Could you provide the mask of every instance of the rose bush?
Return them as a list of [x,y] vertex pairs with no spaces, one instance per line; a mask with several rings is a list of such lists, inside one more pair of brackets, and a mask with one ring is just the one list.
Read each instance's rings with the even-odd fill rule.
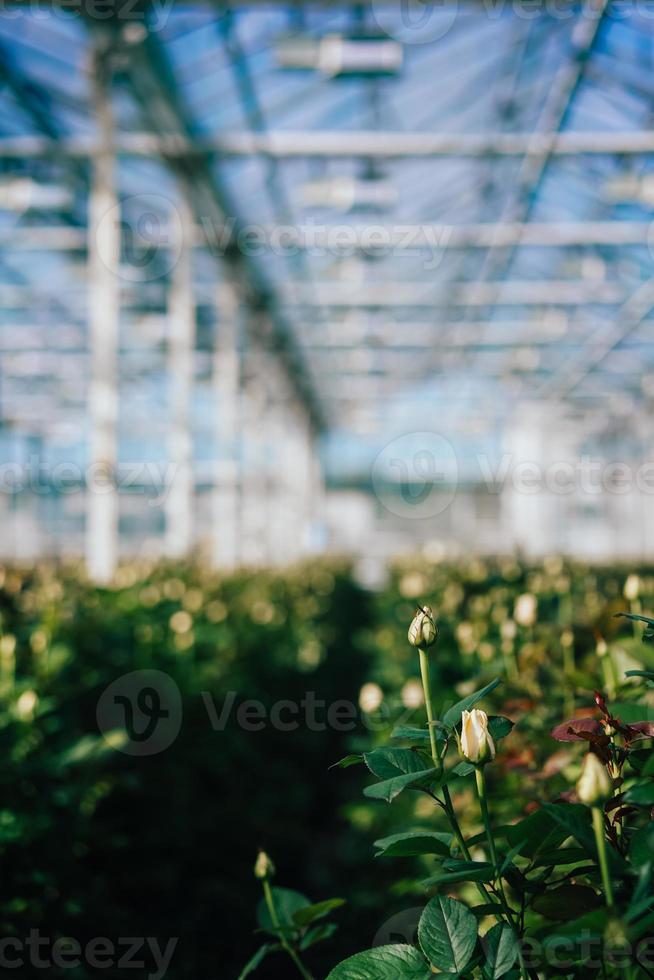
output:
[[[549,755],[537,777],[541,783],[541,800],[503,799],[504,824],[491,817],[485,770],[501,764],[504,741],[509,747],[514,723],[504,715],[490,715],[475,705],[493,695],[501,682],[498,677],[437,712],[433,705],[431,667],[437,657],[438,629],[430,606],[419,605],[409,628],[409,644],[418,651],[427,723],[413,728],[403,725],[392,731],[392,744],[347,757],[339,764],[348,768],[360,760],[378,780],[363,791],[368,798],[391,803],[403,794],[421,794],[433,807],[436,829],[406,829],[374,842],[379,856],[430,861],[433,869],[420,886],[430,897],[417,923],[417,933],[401,943],[379,944],[347,958],[332,969],[327,980],[415,980],[442,973],[465,977],[613,977],[634,978],[654,975],[654,902],[651,889],[653,828],[649,815],[654,803],[654,769],[649,741],[654,732],[648,687],[654,679],[654,673],[636,668],[620,673],[624,655],[619,638],[611,649],[599,632],[595,634],[595,670],[607,681],[612,699],[595,690],[593,714],[575,715],[538,736],[541,743],[549,742]],[[555,699],[574,706],[580,679],[569,657],[562,656],[561,670],[573,689]],[[513,683],[528,692],[535,682],[532,663],[521,677],[513,673],[522,658],[515,655],[504,664]],[[482,833],[465,833],[470,822],[469,793],[463,787],[473,776]],[[538,602],[534,595],[526,617],[524,600],[515,604],[514,622],[533,633],[538,621],[531,616]],[[577,743],[587,751],[577,757],[552,751],[554,742]],[[547,707],[524,716],[524,731],[537,730]],[[654,635],[654,620],[633,612],[625,615],[646,625],[645,640]],[[467,809],[459,815],[452,789],[467,800]],[[283,944],[286,930],[268,926],[269,933]],[[625,597],[634,602],[633,576],[625,586]],[[448,762],[454,746],[464,761]],[[299,962],[303,977],[312,974]],[[560,648],[571,645],[559,635]]]

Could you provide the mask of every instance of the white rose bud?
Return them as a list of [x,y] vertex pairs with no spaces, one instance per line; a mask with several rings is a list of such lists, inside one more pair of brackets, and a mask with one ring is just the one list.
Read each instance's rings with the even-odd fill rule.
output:
[[524,627],[532,627],[536,621],[537,615],[537,600],[535,595],[531,593],[523,593],[517,597],[514,609],[514,618],[517,623]]
[[424,649],[434,644],[438,635],[438,631],[432,610],[429,606],[420,607],[410,625],[408,632],[408,637],[409,643],[413,646]]
[[462,714],[461,751],[466,760],[476,765],[482,765],[495,758],[496,751],[493,740],[488,730],[488,716],[482,709],[474,709],[470,711],[464,710]]
[[576,785],[577,796],[582,803],[591,806],[605,802],[612,794],[612,781],[605,767],[594,753],[588,752],[584,759],[580,776]]
[[623,592],[625,598],[629,601],[634,601],[638,598],[640,590],[640,577],[636,574],[633,573],[628,575],[624,585]]
[[255,863],[254,874],[257,879],[264,880],[274,876],[275,872],[275,867],[269,856],[262,850],[260,850]]

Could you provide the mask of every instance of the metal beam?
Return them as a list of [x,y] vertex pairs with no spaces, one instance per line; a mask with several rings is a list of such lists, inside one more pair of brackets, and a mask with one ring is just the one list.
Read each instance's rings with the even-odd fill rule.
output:
[[183,188],[177,203],[179,219],[178,255],[170,276],[167,360],[167,378],[169,393],[168,457],[173,467],[173,474],[165,502],[165,554],[172,559],[186,558],[191,551],[193,540],[194,491],[193,452],[191,425],[191,400],[192,396],[195,336],[195,304],[193,291],[192,252],[188,240],[193,221]]
[[215,473],[212,500],[211,560],[216,567],[232,569],[239,563],[241,547],[242,476],[239,453],[239,439],[241,435],[242,387],[241,314],[236,285],[227,278],[218,285],[216,296],[217,320],[212,382],[216,400],[215,429],[218,457],[215,463]]
[[561,373],[544,386],[542,393],[546,396],[560,397],[570,395],[585,377],[593,371],[616,347],[620,342],[628,337],[639,327],[654,308],[654,277],[641,285],[625,302],[611,322],[597,328],[580,354],[570,361],[566,360]]
[[[320,250],[337,253],[354,249],[371,252],[487,248],[493,246],[553,247],[612,246],[654,246],[654,236],[649,221],[609,221],[473,223],[464,225],[363,222],[340,223],[335,220],[331,223],[260,225],[248,232],[247,247],[260,249],[255,240],[282,253],[291,249]],[[87,229],[56,225],[42,226],[29,225],[0,235],[0,248],[9,251],[85,251],[88,243]],[[193,247],[206,248],[206,229],[191,228]]]
[[[572,46],[568,58],[555,75],[534,133],[534,139],[538,147],[536,152],[530,149],[525,155],[515,181],[509,186],[508,195],[502,211],[501,223],[509,221],[522,223],[528,220],[549,162],[553,155],[554,145],[568,115],[583,76],[588,59],[597,39],[599,30],[608,9],[609,0],[586,0],[576,21],[571,40]],[[506,244],[499,240],[492,243],[480,273],[480,279],[500,278],[509,271],[515,243]],[[541,135],[546,134],[550,140],[542,142]]]
[[287,283],[282,301],[290,306],[306,304],[328,307],[354,307],[371,308],[412,306],[421,307],[508,305],[541,306],[618,305],[624,301],[628,291],[619,283],[568,280],[480,282],[453,281],[436,284],[428,281],[394,282],[385,281],[360,283],[321,281],[313,284],[310,291],[301,283]]
[[[646,155],[654,153],[654,131],[586,131],[506,133],[496,132],[475,134],[457,133],[420,133],[385,131],[355,130],[279,131],[269,130],[265,132],[233,131],[211,136],[171,133],[123,132],[117,136],[116,153],[128,156],[165,157],[171,159],[196,158],[216,155],[221,158],[249,156],[262,156],[274,158],[371,158],[389,159],[412,158],[448,158],[541,157],[546,152],[549,156],[622,155]],[[74,158],[91,157],[100,151],[97,138],[90,136],[68,137],[55,142],[44,137],[30,136],[0,137],[0,159],[52,158],[57,153]]]
[[[411,306],[421,307],[466,306],[506,305],[545,306],[618,305],[625,301],[631,291],[620,283],[588,280],[539,280],[513,280],[483,283],[458,280],[435,283],[431,281],[381,281],[355,282],[320,280],[309,287],[304,281],[288,280],[276,301],[280,307],[348,307],[375,308]],[[0,309],[23,309],[35,299],[30,286],[0,285]],[[125,306],[133,302],[134,289],[123,289],[122,293]],[[276,350],[274,336],[264,334],[264,346]],[[80,286],[78,291],[80,302],[84,296],[84,288]],[[69,308],[66,319],[71,320],[72,312]],[[145,312],[151,312],[151,307],[146,307]],[[44,302],[51,299],[43,295]],[[155,296],[152,302],[159,303]]]
[[86,496],[86,557],[89,574],[96,582],[107,583],[112,579],[118,556],[118,496],[116,483],[118,398],[117,393],[117,353],[120,307],[119,269],[120,225],[113,145],[114,120],[110,91],[110,69],[106,51],[98,44],[92,63],[92,80],[94,113],[105,150],[95,158],[89,202],[89,327],[91,362],[91,379],[89,388],[90,440],[90,460]]
[[[51,110],[51,99],[47,90],[26,80],[16,68],[10,49],[4,43],[0,43],[0,81],[7,85],[23,111],[31,120],[35,128],[42,136],[43,141],[49,148],[48,156],[60,166],[70,162],[65,147],[65,138],[60,128],[54,121],[54,116]],[[74,159],[72,168],[66,168],[73,178],[74,182],[86,192],[88,188],[88,175],[85,161]],[[102,145],[97,143],[97,152],[102,153]]]
[[[275,292],[260,268],[251,258],[230,246],[221,257],[231,267],[237,279],[245,279],[246,294],[244,298],[251,309],[268,314],[264,317],[253,317],[253,329],[282,362],[297,396],[306,409],[315,428],[323,428],[324,420],[316,395],[311,388],[309,376],[296,345],[292,329],[280,311]],[[189,121],[166,51],[153,32],[149,32],[143,42],[129,47],[127,71],[132,88],[155,132],[185,146],[194,145],[196,138]],[[206,242],[211,249],[216,231],[225,225],[237,211],[224,187],[217,178],[207,156],[200,151],[192,161],[167,153],[162,154],[185,188],[196,220],[203,228],[206,221],[210,227]]]

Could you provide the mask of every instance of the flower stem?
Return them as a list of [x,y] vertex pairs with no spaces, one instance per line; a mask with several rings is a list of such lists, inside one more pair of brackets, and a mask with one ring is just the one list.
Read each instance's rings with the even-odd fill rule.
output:
[[475,770],[476,782],[481,814],[485,829],[491,858],[496,877],[496,883],[504,912],[508,923],[516,936],[521,977],[525,980],[528,978],[520,944],[520,935],[513,918],[513,911],[509,905],[504,889],[500,867],[494,838],[491,827],[487,801],[486,786],[483,766],[477,766]]
[[[420,668],[428,722],[432,760],[436,769],[442,771],[443,763],[438,751],[434,721],[433,706],[431,691],[430,666],[428,656],[424,650],[419,647]],[[447,815],[453,832],[466,860],[471,861],[471,855],[456,816],[448,786],[444,785],[442,789],[445,811]],[[484,903],[492,904],[492,899],[485,885],[477,882],[477,889]]]
[[603,811],[600,806],[592,806],[592,820],[598,854],[598,859],[600,867],[607,908],[611,909],[614,904],[612,883],[608,865],[608,859],[604,826],[604,820]]
[[501,646],[504,664],[505,672],[509,680],[514,683],[518,681],[519,677],[519,673],[515,648],[515,644],[504,640]]
[[[632,623],[634,638],[640,641],[642,637],[643,625],[640,621],[633,620]],[[630,612],[634,615],[641,615],[642,611],[642,606],[639,598],[630,601]]]
[[609,650],[601,656],[601,662],[604,684],[609,700],[613,700],[615,698],[617,683],[615,668]]
[[270,916],[273,927],[278,933],[281,945],[293,961],[304,980],[313,980],[311,973],[304,967],[296,951],[288,941],[281,926],[275,905],[271,887],[267,877],[263,882],[264,897]]
[[477,766],[475,772],[477,789],[480,805],[481,814],[485,829],[492,863],[495,871],[497,886],[502,899],[503,906],[508,919],[512,922],[511,911],[505,896],[500,868],[493,833],[492,833],[486,795],[486,786],[483,766]]
[[435,725],[434,724],[433,705],[431,692],[430,669],[428,655],[422,648],[419,648],[419,654],[422,684],[424,693],[430,741],[431,753],[435,768],[442,769],[442,762],[438,753]]

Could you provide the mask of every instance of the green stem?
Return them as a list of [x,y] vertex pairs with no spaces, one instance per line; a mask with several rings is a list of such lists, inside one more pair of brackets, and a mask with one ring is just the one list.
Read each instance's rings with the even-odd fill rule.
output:
[[610,701],[614,699],[616,695],[617,681],[617,677],[614,663],[609,650],[607,650],[601,657],[601,663],[604,682],[607,695]]
[[503,641],[501,647],[503,657],[505,672],[509,680],[515,683],[519,678],[518,664],[515,650],[515,646],[512,642],[510,645],[505,641]]
[[[430,667],[428,655],[423,649],[419,648],[420,669],[428,722],[432,760],[436,769],[442,772],[443,762],[438,752],[431,691]],[[456,839],[466,860],[471,861],[471,854],[464,837],[455,812],[448,786],[444,785],[442,789],[445,811]],[[485,904],[493,904],[493,899],[483,883],[477,883],[477,890]]]
[[601,873],[607,908],[612,909],[614,904],[612,882],[608,865],[608,859],[604,826],[604,817],[602,808],[599,806],[592,806],[592,819]]
[[508,923],[514,932],[517,942],[521,976],[524,980],[528,980],[528,977],[520,944],[520,935],[513,918],[513,912],[506,897],[493,833],[491,827],[487,800],[485,776],[483,766],[477,766],[475,770],[476,782],[481,814],[485,829],[492,863],[495,871],[497,888],[501,899],[501,903]]
[[572,715],[574,710],[574,690],[572,686],[572,678],[575,667],[575,662],[574,647],[572,643],[565,642],[562,646],[563,669],[564,679],[564,711],[567,717]]
[[419,654],[422,684],[424,693],[430,741],[431,753],[435,768],[442,769],[442,762],[438,753],[435,724],[434,723],[433,705],[431,693],[430,668],[428,656],[424,650],[419,648]]
[[267,878],[263,880],[263,886],[264,896],[273,927],[278,933],[281,944],[294,963],[304,980],[314,980],[311,974],[304,966],[295,950],[288,941],[281,926],[275,905],[269,881]]
[[481,813],[484,825],[490,853],[491,859],[495,872],[497,885],[502,901],[503,906],[508,919],[512,922],[511,911],[505,896],[498,858],[493,834],[491,829],[486,794],[486,787],[483,766],[477,766],[475,770],[476,781]]
[[[643,625],[640,621],[634,620],[632,622],[633,634],[636,640],[640,641],[642,639]],[[642,606],[639,598],[630,601],[630,612],[634,615],[641,615],[642,611]]]

